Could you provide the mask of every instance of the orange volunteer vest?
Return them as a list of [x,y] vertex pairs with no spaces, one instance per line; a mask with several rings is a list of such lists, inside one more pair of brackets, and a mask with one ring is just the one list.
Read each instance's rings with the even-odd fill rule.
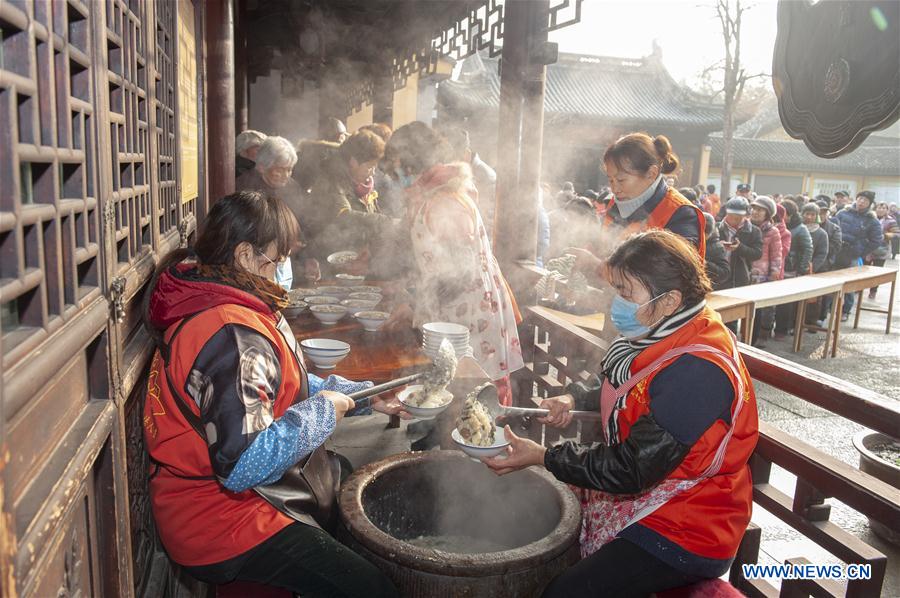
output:
[[[279,511],[251,489],[236,493],[227,490],[215,479],[206,442],[184,418],[170,393],[163,369],[164,362],[158,350],[153,357],[144,406],[144,434],[146,447],[157,467],[150,480],[150,492],[153,512],[162,541],[171,558],[181,565],[198,566],[222,562],[250,550],[294,521]],[[256,330],[273,344],[281,366],[282,381],[273,406],[273,417],[280,418],[296,399],[305,400],[306,373],[293,350],[277,327],[273,317],[242,306],[226,304],[202,312],[185,324],[172,343],[169,370],[175,389],[181,389],[194,361],[205,343],[225,325],[238,324]],[[165,333],[167,343],[178,326],[176,322]],[[188,406],[199,415],[198,407],[191,401]]]

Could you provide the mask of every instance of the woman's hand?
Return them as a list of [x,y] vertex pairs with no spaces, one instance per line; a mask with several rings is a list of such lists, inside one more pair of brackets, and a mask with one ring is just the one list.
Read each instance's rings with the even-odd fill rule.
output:
[[571,422],[573,417],[571,411],[574,407],[574,397],[570,394],[563,395],[549,398],[542,400],[540,407],[551,411],[547,416],[539,418],[537,420],[552,427],[563,429],[568,427]]
[[392,312],[390,317],[383,326],[383,328],[389,331],[395,331],[412,326],[413,314],[412,307],[407,303],[403,303],[396,306]]
[[316,282],[321,279],[321,274],[319,262],[315,259],[309,258],[304,260],[304,277],[307,281]]
[[375,411],[389,415],[396,415],[403,419],[408,420],[414,417],[405,411],[403,405],[396,396],[387,398],[372,397],[371,402],[371,408]]
[[534,465],[543,465],[546,449],[532,440],[518,437],[512,432],[509,426],[504,426],[505,436],[509,444],[506,458],[499,456],[482,460],[496,475],[503,475]]
[[348,396],[342,393],[328,390],[321,390],[321,394],[334,405],[336,419],[336,423],[341,421],[347,412],[355,407],[355,402]]
[[605,271],[605,261],[597,257],[592,253],[586,249],[574,247],[567,247],[563,253],[573,255],[576,257],[574,269],[586,275],[593,275],[591,276],[606,278]]

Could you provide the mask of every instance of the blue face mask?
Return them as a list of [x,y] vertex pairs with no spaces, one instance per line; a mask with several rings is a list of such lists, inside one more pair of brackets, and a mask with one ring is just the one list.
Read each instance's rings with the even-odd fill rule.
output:
[[293,278],[292,271],[291,259],[287,258],[282,262],[278,262],[276,266],[275,277],[275,282],[281,286],[286,290],[290,290],[292,285]]
[[393,171],[397,179],[402,188],[408,188],[414,183],[416,176],[406,174],[402,168],[400,166]]
[[666,294],[665,292],[643,304],[639,304],[632,302],[626,300],[617,294],[612,301],[610,313],[610,318],[615,326],[624,338],[631,340],[637,339],[647,335],[651,331],[651,326],[645,325],[638,320],[637,313],[640,309]]

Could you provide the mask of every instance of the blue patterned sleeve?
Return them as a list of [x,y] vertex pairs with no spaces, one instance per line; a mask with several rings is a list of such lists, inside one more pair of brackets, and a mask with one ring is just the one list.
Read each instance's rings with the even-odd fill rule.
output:
[[313,374],[308,374],[308,395],[312,396],[318,393],[322,388],[324,381],[325,380]]
[[333,404],[318,392],[308,399],[290,407],[281,417],[275,420],[264,430],[257,435],[253,442],[241,455],[237,463],[223,484],[229,491],[238,492],[260,485],[271,484],[278,480],[288,468],[307,456],[324,442],[334,429],[336,424],[336,416]]
[[[320,379],[321,385],[318,390],[328,390],[348,394],[361,390],[372,387],[374,384],[370,381],[354,382],[337,375],[330,375],[325,380]],[[358,401],[355,408],[345,415],[349,416],[366,415],[371,414],[372,411],[369,398]],[[312,388],[312,380],[309,387]]]

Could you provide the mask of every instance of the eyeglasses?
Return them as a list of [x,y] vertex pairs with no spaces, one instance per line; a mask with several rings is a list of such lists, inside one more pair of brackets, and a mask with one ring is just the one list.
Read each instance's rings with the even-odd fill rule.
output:
[[264,252],[259,249],[255,249],[255,252],[277,268],[284,265],[288,259],[288,256],[282,257],[284,258],[278,260],[277,262],[268,257]]

